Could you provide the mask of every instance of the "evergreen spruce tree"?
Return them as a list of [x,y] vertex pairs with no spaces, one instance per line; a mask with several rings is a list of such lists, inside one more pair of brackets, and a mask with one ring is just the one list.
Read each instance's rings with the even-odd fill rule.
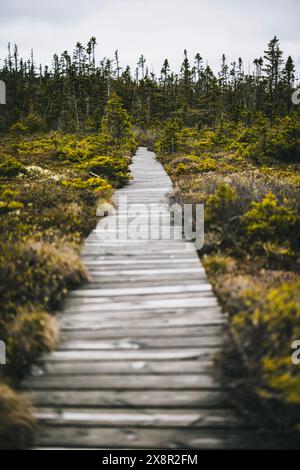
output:
[[114,142],[119,149],[124,145],[124,142],[131,144],[134,139],[130,118],[128,113],[123,106],[122,102],[119,96],[114,92],[112,92],[107,102],[101,124],[101,134],[105,141],[112,145]]
[[283,62],[282,57],[283,53],[279,45],[279,40],[276,36],[268,43],[268,49],[264,53],[264,63],[265,65],[263,70],[266,74],[268,86],[268,90],[270,98],[270,103],[272,106],[277,98],[277,89],[280,78],[281,72],[281,67]]

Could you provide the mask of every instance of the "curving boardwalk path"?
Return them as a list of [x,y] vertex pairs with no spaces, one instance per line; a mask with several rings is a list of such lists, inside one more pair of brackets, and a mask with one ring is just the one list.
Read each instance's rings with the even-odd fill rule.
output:
[[[23,386],[35,406],[39,424],[37,448],[234,448],[239,446],[239,437],[244,426],[226,403],[226,393],[213,376],[213,356],[221,350],[224,319],[198,257],[193,243],[182,240],[100,240],[99,235],[107,223],[115,221],[114,216],[110,215],[100,221],[97,227],[86,240],[82,257],[91,275],[91,283],[69,294],[58,317],[61,330],[60,349],[46,356],[42,365],[35,367]],[[166,195],[171,188],[171,181],[154,154],[140,147],[130,167],[134,178],[125,188],[116,192],[116,197],[126,195],[129,203],[158,204],[168,202]],[[120,207],[116,214],[117,221],[132,221],[127,212]],[[146,213],[140,219],[146,223]],[[165,229],[170,224],[164,220]]]

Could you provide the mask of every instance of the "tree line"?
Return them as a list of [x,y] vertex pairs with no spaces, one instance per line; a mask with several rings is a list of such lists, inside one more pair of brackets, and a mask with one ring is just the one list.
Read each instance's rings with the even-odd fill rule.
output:
[[164,60],[160,73],[156,75],[148,70],[146,58],[142,55],[138,60],[134,71],[128,66],[121,68],[118,50],[112,59],[105,57],[96,63],[96,38],[92,37],[85,46],[78,42],[72,54],[65,50],[61,55],[54,54],[51,66],[36,65],[33,54],[26,60],[20,57],[17,46],[8,45],[8,52],[0,72],[0,79],[5,81],[7,90],[7,105],[2,107],[0,119],[0,132],[6,132],[13,126],[15,132],[28,132],[55,129],[71,132],[78,131],[93,132],[99,129],[107,100],[113,92],[120,96],[135,125],[143,129],[159,125],[170,117],[177,118],[186,126],[212,126],[222,118],[250,123],[261,113],[272,119],[299,111],[297,107],[292,103],[291,96],[295,87],[295,63],[290,55],[285,62],[279,40],[276,35],[268,44],[263,54],[255,59],[251,71],[246,72],[242,57],[231,63],[222,55],[220,71],[215,73],[198,52],[192,59],[184,49],[183,60],[179,73],[172,72],[168,58]]

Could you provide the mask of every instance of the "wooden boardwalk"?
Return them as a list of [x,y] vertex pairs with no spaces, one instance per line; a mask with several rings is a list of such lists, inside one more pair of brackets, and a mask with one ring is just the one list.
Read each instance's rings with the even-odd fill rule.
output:
[[[24,382],[24,388],[35,406],[39,424],[37,447],[42,448],[232,448],[239,447],[244,425],[227,404],[225,391],[216,380],[213,373],[213,357],[221,350],[224,318],[199,260],[193,243],[182,240],[113,240],[100,240],[99,236],[108,222],[120,221],[131,222],[130,214],[119,207],[118,213],[104,218],[86,240],[82,256],[91,276],[91,282],[69,295],[58,318],[61,330],[61,340],[58,350],[46,356],[42,364],[33,368],[32,375]],[[116,197],[127,195],[128,203],[157,204],[167,203],[167,194],[171,188],[171,181],[152,153],[141,147],[132,161],[131,171],[134,178],[130,184],[116,193]],[[140,217],[146,225],[146,212]]]

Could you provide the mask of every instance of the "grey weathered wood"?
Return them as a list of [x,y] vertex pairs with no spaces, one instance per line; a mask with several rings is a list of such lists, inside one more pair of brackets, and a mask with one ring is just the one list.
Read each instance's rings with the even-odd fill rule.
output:
[[[102,319],[101,315],[85,316],[83,311],[83,314],[72,318],[72,314],[61,318],[60,323],[64,330],[87,329],[89,328],[95,330],[101,328],[121,328],[125,326],[130,327],[130,323],[132,323],[132,318],[127,320],[126,319],[126,314],[117,319],[113,319],[110,321],[107,319]],[[157,319],[145,318],[147,319],[142,318],[143,325],[150,328],[154,327],[158,328],[167,326],[172,327],[184,327],[193,325],[195,327],[207,325],[208,326],[224,324],[225,321],[218,317],[214,319],[214,316],[205,316],[199,319],[199,316],[193,315],[186,318],[170,317],[164,318],[162,315],[157,317]]]
[[149,360],[143,361],[127,361],[123,360],[111,362],[106,362],[101,360],[95,360],[83,361],[79,360],[70,360],[55,362],[49,362],[32,367],[31,375],[38,377],[45,374],[58,376],[59,375],[72,376],[95,375],[108,374],[112,375],[119,374],[134,374],[138,375],[151,374],[178,374],[204,373],[208,374],[212,372],[213,368],[213,360],[185,360],[183,370],[182,365],[182,361],[173,360],[165,361],[153,361]]
[[213,290],[209,284],[195,284],[193,285],[184,286],[178,285],[173,285],[153,287],[142,287],[124,288],[104,289],[100,289],[78,290],[69,296],[70,298],[87,297],[89,298],[94,297],[101,297],[105,296],[110,297],[123,296],[127,297],[131,295],[163,294],[175,293],[206,292],[206,291],[210,292]]
[[[62,381],[61,375],[57,377],[53,376],[30,377],[29,385],[31,389],[42,390],[85,390],[106,389],[139,389],[143,390],[148,389],[185,389],[199,389],[203,390],[214,389],[220,389],[220,385],[213,379],[212,375],[199,374],[169,375],[144,375],[141,381],[140,375],[132,374],[126,375],[126,381],[123,376],[115,375],[103,375],[98,376],[92,375],[88,376],[65,376]],[[28,384],[25,380],[24,387]]]
[[160,428],[161,427],[181,427],[200,428],[211,427],[218,428],[243,427],[243,422],[238,418],[232,414],[231,410],[225,409],[219,409],[209,410],[205,409],[199,410],[178,409],[174,410],[158,409],[139,409],[105,410],[85,409],[67,408],[61,409],[45,408],[36,413],[36,417],[43,423],[48,423],[52,425],[68,425],[72,426],[76,425],[83,426],[113,426],[114,424],[126,426],[136,426]]
[[[122,279],[118,279],[118,287],[120,288],[145,287],[166,286],[175,282],[178,282],[178,278],[174,277],[174,279],[170,278],[160,279],[151,279],[143,280],[139,278],[131,279],[132,278]],[[100,287],[100,283],[94,282],[94,280],[84,286],[84,290],[92,290],[97,289],[99,290],[107,288],[112,289],[115,285],[115,280],[110,279],[103,279]],[[180,278],[180,285],[206,284],[207,280],[202,279],[198,277],[192,278]],[[80,292],[80,289],[77,291]]]
[[[197,324],[198,321],[200,325],[204,322],[212,321],[213,324],[217,319],[221,323],[223,318],[220,310],[212,306],[204,306],[200,309],[194,308],[186,309],[182,308],[148,309],[139,308],[130,310],[129,308],[123,310],[115,309],[114,311],[106,309],[106,305],[92,304],[86,305],[79,305],[72,307],[66,308],[64,314],[61,318],[68,320],[75,319],[79,321],[83,319],[83,312],[85,321],[88,319],[94,321],[99,322],[103,325],[109,323],[122,321],[124,326],[130,326],[133,319],[137,318],[141,321],[151,320],[154,327],[163,326],[164,323],[173,324],[173,322],[175,327],[177,322],[181,320],[180,324],[189,323]],[[90,329],[97,325],[93,324]],[[142,325],[150,326],[145,324]]]
[[202,337],[219,336],[224,334],[224,328],[220,325],[209,326],[205,325],[206,326],[187,326],[185,327],[181,326],[177,327],[161,326],[159,328],[151,327],[132,327],[111,328],[101,327],[97,329],[79,329],[77,328],[73,330],[69,329],[67,330],[61,329],[60,337],[62,341],[67,338],[72,339],[87,339],[91,338],[106,339],[126,338],[130,337],[139,339],[141,338],[146,340],[152,338],[159,340],[163,338],[171,338],[174,342],[176,338],[181,339],[195,337]]
[[152,407],[163,407],[167,409],[178,408],[201,409],[225,407],[229,409],[226,393],[222,390],[176,390],[176,392],[169,390],[110,390],[99,390],[78,391],[68,390],[69,391],[49,390],[46,394],[44,390],[30,390],[24,395],[33,401],[38,409],[44,407],[52,407],[56,409],[59,407],[76,407],[81,409],[85,406],[90,408],[103,409],[127,408]]
[[[70,293],[58,315],[60,330],[60,343],[56,351],[46,356],[43,362],[34,366],[23,384],[23,392],[33,402],[40,425],[37,442],[38,448],[220,448],[239,447],[244,424],[237,418],[228,402],[227,392],[214,376],[214,359],[221,351],[226,320],[217,302],[192,242],[181,239],[181,227],[172,227],[167,194],[172,188],[170,179],[152,153],[140,148],[133,160],[131,169],[134,179],[124,188],[115,193],[116,211],[111,210],[107,218],[101,219],[95,230],[87,237],[82,253],[82,259],[90,274],[90,283]],[[135,217],[131,207],[124,208],[123,202],[118,203],[118,196],[127,196],[129,204],[143,204],[139,216],[140,227],[147,228],[150,205],[153,211],[155,229],[162,228],[177,236],[169,240],[162,239],[162,231],[158,231],[158,239],[123,239]],[[107,222],[120,224],[120,231],[111,225],[108,239],[101,240],[104,227]]]
[[154,310],[175,308],[184,308],[188,309],[193,308],[217,307],[217,302],[214,296],[207,296],[203,295],[196,297],[196,295],[192,296],[170,298],[156,299],[154,300],[140,297],[126,301],[109,301],[100,298],[94,299],[87,298],[83,299],[80,298],[75,300],[70,298],[65,304],[67,309],[72,309],[72,307],[78,307],[84,310],[102,310],[106,312],[114,311]]
[[219,348],[211,348],[187,349],[188,348],[168,349],[137,349],[111,350],[87,351],[83,350],[61,351],[58,350],[52,353],[47,359],[49,361],[76,360],[90,361],[91,360],[101,360],[105,361],[124,360],[173,360],[202,359],[213,358],[215,353]]
[[125,338],[118,340],[106,340],[86,338],[83,340],[73,340],[67,337],[61,341],[59,349],[62,350],[103,350],[126,349],[136,349],[141,348],[145,349],[150,348],[176,348],[199,347],[222,346],[222,338],[219,336],[209,336],[203,337],[169,338],[168,339],[162,338],[147,339]]
[[107,427],[51,426],[44,425],[40,427],[38,442],[40,446],[60,448],[81,448],[134,449],[140,448],[145,449],[182,449],[186,448],[201,449],[234,449],[245,446],[249,441],[249,432],[242,432],[241,429],[233,429],[231,433],[228,428],[221,430],[208,428],[201,430],[197,428],[166,428],[162,429],[152,428],[115,426],[117,427]]

